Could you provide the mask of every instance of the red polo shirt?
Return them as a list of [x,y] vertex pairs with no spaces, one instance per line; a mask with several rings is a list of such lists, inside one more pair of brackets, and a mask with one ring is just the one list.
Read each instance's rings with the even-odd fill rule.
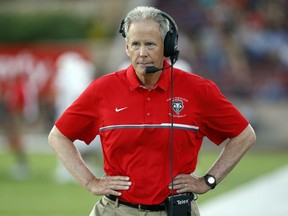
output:
[[[171,180],[170,175],[170,161],[169,157],[171,112],[170,105],[171,101],[170,92],[170,69],[164,70],[155,88],[149,91],[140,85],[132,65],[126,69],[102,77],[94,81],[82,94],[65,112],[56,123],[57,128],[66,136],[72,140],[80,139],[88,144],[99,134],[101,139],[104,157],[104,170],[109,175],[116,175],[129,176],[132,182],[131,189],[122,192],[120,199],[133,203],[142,204],[159,204],[172,192],[167,188]],[[194,172],[196,166],[198,154],[204,135],[218,145],[226,139],[237,136],[248,124],[246,120],[239,112],[220,92],[214,83],[199,76],[174,68],[174,90],[173,107],[174,129],[173,152],[173,176]],[[164,67],[169,66],[165,60]]]

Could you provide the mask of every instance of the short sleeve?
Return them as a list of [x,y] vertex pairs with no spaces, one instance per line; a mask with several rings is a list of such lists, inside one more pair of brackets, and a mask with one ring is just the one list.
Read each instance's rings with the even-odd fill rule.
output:
[[203,88],[202,106],[203,110],[203,115],[202,115],[200,131],[203,134],[216,144],[219,145],[228,138],[232,138],[238,135],[247,127],[249,123],[236,107],[229,101],[226,98],[220,91],[216,84],[209,80]]
[[95,97],[95,87],[94,89],[95,82],[91,83],[81,95],[74,101],[70,107],[68,107],[56,122],[55,124],[58,129],[67,137],[73,141],[77,139],[83,141],[87,144],[93,141],[97,134],[99,129],[97,125],[97,100]]

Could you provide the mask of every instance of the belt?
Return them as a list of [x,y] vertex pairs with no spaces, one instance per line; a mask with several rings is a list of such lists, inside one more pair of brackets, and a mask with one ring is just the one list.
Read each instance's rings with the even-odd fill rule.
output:
[[122,201],[120,200],[116,197],[112,195],[105,195],[107,198],[113,201],[116,201],[118,199],[118,203],[124,205],[134,208],[136,208],[140,210],[141,211],[164,211],[166,207],[165,203],[164,202],[158,205],[147,205],[137,204],[133,204],[128,202]]

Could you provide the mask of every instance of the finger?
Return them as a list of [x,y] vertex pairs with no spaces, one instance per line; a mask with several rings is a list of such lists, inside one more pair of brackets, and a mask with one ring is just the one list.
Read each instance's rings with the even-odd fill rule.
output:
[[[183,184],[188,182],[190,180],[186,177],[187,178],[181,177],[177,178],[178,179],[174,178],[173,181],[173,185]],[[168,185],[171,186],[172,186],[172,182]]]
[[[174,185],[173,190],[176,190],[177,193],[192,192],[192,191],[188,184],[180,184],[175,186]],[[170,186],[169,189],[172,190],[172,186]]]
[[110,177],[103,179],[103,183],[105,188],[113,190],[128,190],[132,184],[132,182],[128,181],[125,180],[127,179],[126,177],[124,182],[123,179],[124,178],[114,177]]
[[114,180],[128,181],[131,179],[127,176],[105,176],[107,177]]
[[129,189],[132,184],[131,182],[123,182],[119,181],[115,181],[113,182],[109,182],[108,184],[115,189],[119,189],[117,188],[125,190]]
[[186,177],[190,175],[187,174],[181,174],[177,175],[174,179],[175,180],[179,179],[188,178]]
[[172,185],[168,187],[170,188],[168,189],[173,190],[171,189],[176,190],[181,189],[183,187],[180,185],[173,185],[173,188]]
[[[182,189],[188,187],[188,184],[184,183],[179,184],[173,185],[173,189],[175,190]],[[172,185],[171,186],[170,184],[169,189],[172,189]]]
[[176,191],[176,192],[180,194],[180,193],[193,192],[188,188],[183,188]]
[[132,185],[132,182],[128,180],[130,180],[130,178],[129,177],[123,176],[107,176],[103,179],[105,179],[112,184],[122,185],[124,186],[128,186]]
[[121,196],[123,194],[121,192],[112,190],[108,190],[104,193],[107,195]]
[[105,174],[101,177],[104,178],[118,179],[124,179],[122,180],[128,179],[129,181],[129,176],[114,176],[106,174]]
[[127,190],[131,187],[130,186],[126,186],[115,184],[116,185],[111,185],[110,189],[117,190],[117,191],[120,190]]

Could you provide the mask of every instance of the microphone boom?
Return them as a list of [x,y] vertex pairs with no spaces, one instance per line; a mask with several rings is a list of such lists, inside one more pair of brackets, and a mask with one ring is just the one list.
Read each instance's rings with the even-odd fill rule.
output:
[[163,68],[158,68],[154,66],[148,66],[147,68],[146,66],[145,73],[154,73],[160,70],[163,70]]
[[167,69],[173,66],[171,65],[170,65],[167,67],[159,68],[154,66],[150,66],[146,67],[145,72],[146,73],[154,73],[158,71]]

